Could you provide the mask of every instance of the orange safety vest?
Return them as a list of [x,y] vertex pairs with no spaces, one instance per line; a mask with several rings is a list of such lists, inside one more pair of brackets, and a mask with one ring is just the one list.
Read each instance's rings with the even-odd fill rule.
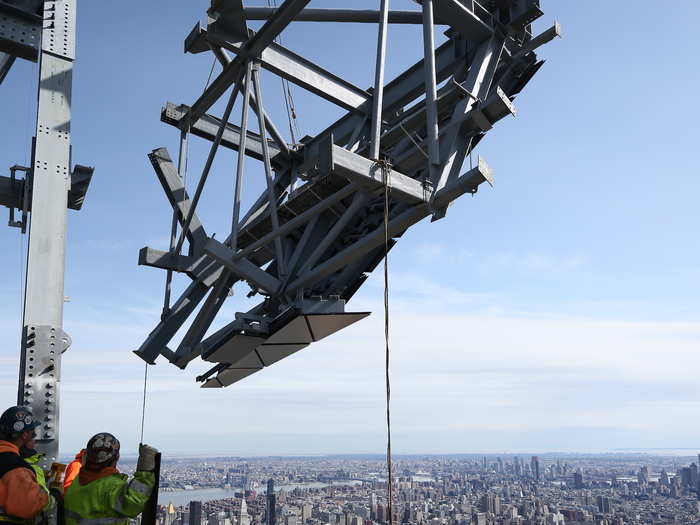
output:
[[78,454],[76,454],[75,458],[67,467],[65,471],[64,478],[63,486],[65,491],[73,482],[77,478],[84,463],[86,454],[86,450],[82,449]]

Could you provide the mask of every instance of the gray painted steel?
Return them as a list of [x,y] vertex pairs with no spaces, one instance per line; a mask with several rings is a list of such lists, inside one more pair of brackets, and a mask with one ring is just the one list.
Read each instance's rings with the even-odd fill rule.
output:
[[[336,9],[303,9],[294,19],[294,21],[301,22],[339,22],[362,23],[380,23],[382,11],[372,10]],[[422,16],[420,12],[414,11],[397,11],[395,10],[388,13],[388,23],[395,24],[422,24]],[[245,17],[249,20],[267,20],[276,13],[276,8],[258,7],[244,7]]]
[[[93,168],[76,164],[71,170],[71,130],[72,74],[75,51],[76,0],[13,0],[12,4],[0,1],[0,82],[5,78],[16,58],[39,62],[37,115],[31,167],[12,166],[10,178],[0,176],[0,204],[10,208],[10,225],[19,227],[24,234],[29,224],[29,232],[22,340],[18,388],[18,404],[30,406],[41,425],[37,429],[37,448],[46,454],[43,466],[47,466],[58,457],[58,445],[61,354],[67,350],[71,341],[63,329],[65,244],[67,209],[81,210],[93,173]],[[15,210],[21,211],[22,220],[14,221]],[[24,180],[16,177],[21,171],[25,174]]]
[[[198,356],[217,365],[198,378],[206,389],[228,386],[357,321],[367,314],[345,312],[345,306],[384,256],[383,195],[385,182],[390,188],[389,220],[390,248],[413,225],[430,216],[434,221],[445,216],[449,205],[464,194],[475,194],[482,183],[493,183],[492,171],[482,159],[465,173],[462,167],[467,156],[500,119],[516,113],[512,102],[542,65],[534,51],[560,33],[557,26],[533,38],[529,23],[542,13],[536,0],[523,0],[509,9],[487,8],[473,0],[424,0],[422,12],[390,12],[387,0],[382,0],[382,11],[367,11],[303,9],[307,2],[288,0],[278,9],[245,8],[239,0],[212,0],[212,12],[223,13],[205,29],[197,26],[186,39],[187,52],[214,52],[222,64],[222,73],[191,107],[167,105],[163,120],[178,127],[192,117],[192,133],[238,151],[240,165],[245,155],[263,162],[266,189],[242,219],[238,220],[242,169],[238,174],[232,235],[222,241],[206,238],[202,250],[194,249],[186,256],[144,247],[139,263],[185,274],[192,282],[136,353],[151,364],[161,355],[181,369]],[[366,92],[272,41],[292,20],[363,22],[380,22],[374,88]],[[259,66],[347,110],[347,114],[314,137],[306,137],[301,145],[287,145],[265,139],[270,127],[261,98]],[[386,29],[393,22],[423,24],[424,58],[392,80],[383,81]],[[227,120],[204,114],[232,85],[241,89],[241,77],[251,62],[260,134],[244,133]],[[236,282],[247,283],[250,297],[263,296],[259,302],[213,333],[207,332]],[[184,208],[187,198],[174,183],[162,184],[170,202]],[[449,40],[435,50],[433,36],[436,22],[449,24]],[[180,237],[196,246],[201,244],[186,220]],[[194,316],[175,352],[170,349],[176,332]],[[255,34],[244,23],[251,19],[266,19],[264,27]],[[234,52],[237,56],[230,62],[221,48]]]
[[65,239],[68,197],[71,188],[70,145],[71,97],[76,9],[75,0],[58,0],[45,3],[53,8],[53,22],[44,26],[41,37],[39,93],[32,172],[31,216],[24,311],[23,343],[18,394],[18,402],[32,407],[35,417],[43,423],[37,430],[37,441],[39,449],[47,454],[46,462],[54,461],[58,453],[60,362],[62,354],[71,342],[63,330]]

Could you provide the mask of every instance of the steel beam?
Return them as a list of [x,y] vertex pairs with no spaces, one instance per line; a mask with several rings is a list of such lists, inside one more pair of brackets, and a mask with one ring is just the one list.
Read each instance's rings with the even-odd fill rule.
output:
[[[516,116],[516,110],[513,104],[500,88],[496,88],[487,100],[473,108],[463,117],[442,126],[439,136],[440,140],[453,128],[461,128],[464,134],[471,137],[476,137],[481,133],[489,130],[500,120],[509,115]],[[424,165],[425,159],[422,153],[416,148],[412,148],[394,158],[394,166],[403,172],[410,173]]]
[[[383,116],[392,115],[419,96],[424,89],[424,61],[421,60],[385,86],[384,93]],[[315,158],[319,155],[315,151],[326,135],[332,134],[337,145],[345,145],[357,127],[366,119],[366,115],[350,112],[320,133],[313,139],[306,143],[305,148],[310,158]],[[454,41],[448,41],[435,50],[435,57],[437,82],[441,82],[453,73],[456,66],[463,58],[458,51]]]
[[288,221],[280,225],[279,229],[275,232],[271,232],[263,237],[254,242],[236,254],[237,257],[244,257],[274,241],[278,236],[287,234],[304,225],[324,211],[328,209],[357,191],[358,187],[351,184],[349,184],[331,196],[318,203],[299,215]]
[[[286,142],[277,128],[263,107],[262,112],[265,122],[265,126],[279,149],[289,156],[290,151]],[[226,66],[232,61],[225,50],[220,47],[211,45],[212,51],[223,66]],[[249,103],[256,113],[261,110],[258,106],[257,101],[253,93],[250,93]]]
[[[277,75],[325,99],[350,111],[358,111],[370,98],[366,91],[339,77],[297,54],[273,42],[260,52],[259,59],[262,66]],[[247,47],[245,43],[239,43],[214,33],[206,33],[202,33],[210,42],[240,55],[247,54]]]
[[209,17],[215,20],[214,24],[219,28],[241,39],[246,39],[248,30],[242,0],[212,0],[208,13]]
[[241,69],[246,61],[246,57],[259,55],[265,48],[269,46],[278,35],[311,0],[287,0],[279,7],[277,15],[265,23],[258,33],[245,44],[245,57],[239,56],[230,63],[209,86],[193,105],[189,112],[190,122],[195,123],[217,101],[240,75]]
[[195,280],[196,276],[193,272],[195,266],[199,258],[191,256],[175,254],[168,251],[159,250],[148,247],[144,247],[139,252],[138,264],[187,274]]
[[[182,227],[185,223],[185,219],[191,212],[192,204],[185,188],[184,183],[166,148],[159,148],[152,151],[148,156],[150,160],[171,206],[177,214],[177,219]],[[194,213],[189,225],[187,236],[188,239],[193,246],[200,246],[204,244],[208,238],[205,230],[201,222],[196,213]]]
[[37,61],[41,47],[43,18],[37,14],[0,0],[0,52],[16,57],[25,59],[33,62]]
[[249,282],[259,289],[271,294],[273,294],[279,290],[280,286],[280,281],[251,262],[246,258],[238,256],[226,246],[214,239],[210,239],[204,247],[205,252],[211,256],[240,278]]
[[437,87],[435,67],[434,47],[434,25],[433,0],[423,0],[423,30],[425,73],[425,81],[426,97],[425,101],[427,138],[430,166],[431,173],[435,165],[439,165],[440,161],[438,138],[438,118],[437,95]]
[[372,96],[372,107],[370,131],[370,151],[369,155],[371,159],[380,160],[381,136],[383,120],[383,106],[384,84],[386,53],[386,46],[388,27],[388,22],[389,0],[381,0],[381,18],[379,24],[377,47],[375,69],[375,77],[374,90]]
[[530,40],[523,45],[523,49],[519,52],[517,56],[533,51],[546,44],[555,38],[563,36],[561,26],[558,22],[551,27]]
[[306,258],[298,273],[302,274],[313,268],[316,263],[326,252],[332,243],[336,241],[338,237],[365,204],[368,199],[368,195],[360,192],[355,194],[352,202],[319,243],[315,246],[313,250]]
[[233,285],[237,282],[238,278],[230,272],[224,272],[210,292],[206,300],[200,309],[179,345],[176,351],[172,362],[179,367],[184,369],[191,360],[198,356],[200,352],[196,350],[224,303],[230,292]]
[[11,177],[0,176],[0,206],[11,208],[22,209],[22,200],[24,181],[22,180],[18,180],[12,181]]
[[10,69],[14,63],[16,57],[12,55],[6,53],[0,52],[0,84],[2,84]]
[[[224,132],[241,86],[240,76],[232,89],[221,122],[219,129],[215,138],[211,145],[209,153],[195,191],[191,206],[182,226],[182,230],[175,249],[176,254],[180,252],[186,236],[189,232],[190,226],[197,206],[201,197],[204,186],[208,177],[217,151],[222,139]],[[189,113],[185,118],[188,119],[188,124],[194,121]],[[245,144],[243,148],[245,151]],[[246,105],[246,111],[248,106]]]
[[[239,220],[241,192],[244,174],[245,174],[245,156],[239,153],[236,170],[234,192],[234,204],[232,218],[232,225],[230,237],[230,245],[234,251],[237,250],[238,244]],[[241,148],[245,150],[247,140],[248,128],[250,100],[252,89],[252,63],[248,62],[246,66],[243,107],[241,113]],[[265,137],[261,136],[261,143],[263,154],[263,158],[267,155],[269,159],[269,151],[265,147]]]
[[[202,286],[213,288],[175,353],[165,346],[171,335],[164,327],[149,349],[183,368],[197,355],[217,361],[237,360],[252,351],[261,335],[289,325],[289,313],[313,296],[351,298],[381,260],[385,240],[379,192],[387,185],[392,189],[389,216],[390,247],[412,225],[429,216],[439,219],[454,200],[465,193],[475,193],[482,182],[492,182],[490,170],[480,158],[477,167],[460,176],[465,157],[500,118],[515,113],[511,101],[539,67],[533,50],[559,31],[555,29],[531,40],[528,28],[513,29],[513,12],[524,21],[537,0],[519,0],[517,7],[501,8],[490,1],[488,9],[475,0],[421,0],[422,11],[409,13],[403,21],[422,25],[424,58],[386,85],[383,78],[387,27],[399,14],[389,11],[389,0],[381,0],[381,11],[313,10],[303,8],[309,2],[289,0],[278,10],[252,9],[247,13],[268,20],[257,34],[246,28],[247,15],[240,0],[213,0],[207,32],[196,26],[186,41],[186,51],[196,53],[212,50],[223,66],[223,71],[192,107],[187,109],[172,122],[192,124],[194,132],[222,142],[226,136],[234,148],[242,151],[264,162],[267,188],[241,221],[236,197],[231,236],[224,242],[208,239],[199,258],[176,257],[145,248],[140,259],[148,264],[186,273]],[[272,41],[291,20],[377,21],[379,25],[374,90],[361,90]],[[277,152],[265,133],[275,133],[261,99],[257,65],[348,110],[347,114],[315,137],[306,139],[292,152],[278,135]],[[256,64],[253,85],[257,94],[260,135],[250,147],[248,134],[228,124],[228,117],[210,123],[209,133],[197,128],[206,111],[250,62]],[[267,298],[252,312],[236,314],[236,320],[204,339],[235,281],[241,279]],[[434,25],[445,22],[452,26],[445,44],[434,50]],[[199,286],[189,289],[180,300],[184,304],[198,298]],[[255,361],[238,363],[243,368],[260,369],[265,361],[260,357],[260,368]],[[272,162],[281,167],[272,179]],[[233,370],[225,364],[213,370]],[[294,189],[297,176],[303,185]],[[218,384],[231,384],[232,377]],[[232,61],[227,50],[237,54]],[[437,89],[450,76],[452,80]]]
[[[319,161],[319,167],[322,173],[331,173],[335,175],[344,177],[365,187],[374,190],[383,188],[385,183],[382,168],[378,163],[334,145],[329,138],[326,147],[321,149],[322,154]],[[389,170],[387,183],[391,189],[392,196],[411,203],[426,202],[428,198],[429,192],[420,181],[393,170]]]
[[[288,293],[316,282],[330,275],[344,267],[351,262],[375,249],[384,243],[384,225],[373,231],[308,272],[300,276],[288,286]],[[480,183],[492,180],[491,172],[486,163],[481,161],[477,167],[455,181],[448,187],[437,194],[435,200],[440,206],[445,206],[462,194],[475,191]],[[393,237],[402,233],[408,228],[432,213],[428,204],[419,204],[409,208],[390,220],[388,227],[389,235]]]
[[[381,11],[373,10],[329,9],[315,9],[311,8],[302,10],[294,19],[295,22],[335,22],[358,23],[379,23],[381,16]],[[414,24],[418,25],[422,23],[421,13],[417,11],[402,10],[404,11],[393,10],[388,12],[388,23],[393,24]],[[265,7],[244,7],[245,17],[249,20],[266,20],[275,15],[277,9]]]
[[[270,154],[267,145],[265,133],[263,95],[259,70],[259,66],[256,64],[253,69],[253,75],[252,80],[256,98],[259,103],[258,121],[263,143],[264,158],[263,162],[267,188],[268,204],[268,208],[271,221],[272,232],[275,233],[279,231],[279,219],[277,205],[277,198],[272,170],[270,160]],[[278,235],[274,240],[276,260],[277,272],[279,276],[285,275],[285,267],[284,252],[282,243],[283,235]]]
[[[467,114],[488,94],[504,43],[503,38],[494,37],[481,43],[477,49],[464,84],[463,89],[468,95],[456,105],[453,111],[451,122],[462,121]],[[436,191],[442,189],[450,179],[458,175],[457,170],[461,169],[462,155],[458,154],[461,143],[457,145],[462,125],[451,128],[440,140],[440,154],[442,161],[440,168],[435,174],[436,178],[433,182]]]
[[133,352],[149,364],[155,364],[156,358],[161,355],[171,358],[175,355],[166,346],[208,292],[209,286],[201,280],[194,280],[189,286],[151,333],[138,350]]
[[[213,142],[221,125],[221,119],[205,113],[191,128],[190,133]],[[167,101],[161,112],[161,121],[179,128],[182,120],[190,109],[187,105],[178,105]],[[241,132],[240,127],[227,122],[221,140],[221,145],[239,152],[241,141]],[[262,143],[259,135],[248,130],[245,148],[246,155],[257,160],[262,160],[263,156]],[[277,170],[286,166],[287,155],[274,144],[269,143],[273,165]]]
[[464,1],[462,0],[434,0],[433,4],[435,16],[439,19],[447,22],[453,29],[459,33],[462,38],[478,43],[483,41],[493,35],[494,30],[493,28],[494,24],[492,14],[477,2],[473,0]]

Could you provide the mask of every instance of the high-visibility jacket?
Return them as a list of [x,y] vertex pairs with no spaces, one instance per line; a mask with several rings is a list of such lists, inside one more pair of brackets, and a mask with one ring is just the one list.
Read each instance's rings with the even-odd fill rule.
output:
[[44,455],[43,453],[39,453],[37,452],[30,456],[24,458],[24,460],[31,468],[34,472],[36,477],[37,482],[43,490],[49,493],[49,490],[46,481],[45,472],[41,466],[40,467],[40,462]]
[[85,460],[86,450],[82,449],[78,454],[76,454],[75,458],[67,467],[64,474],[64,481],[63,483],[64,491],[69,487],[78,476]]
[[40,471],[43,482],[43,472],[38,465],[31,465],[20,457],[18,448],[12,443],[5,441],[0,441],[0,522],[29,523],[32,519],[51,506],[52,500],[45,485],[40,485],[38,477]]
[[155,477],[153,473],[137,471],[131,480],[126,474],[114,473],[89,482],[85,483],[83,473],[69,486],[64,495],[64,511],[66,525],[128,525],[130,518],[134,518],[143,511],[155,484]]

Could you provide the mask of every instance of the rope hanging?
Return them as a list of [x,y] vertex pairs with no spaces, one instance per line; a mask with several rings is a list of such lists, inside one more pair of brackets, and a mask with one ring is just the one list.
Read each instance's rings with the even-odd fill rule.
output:
[[[183,190],[186,191],[188,156],[189,151],[188,142],[190,127],[188,121],[186,126],[181,130],[179,155],[178,164],[178,172],[182,180]],[[166,275],[163,307],[161,317],[162,321],[169,315],[173,272],[170,268]],[[148,362],[145,363],[143,391],[142,410],[140,437],[140,443],[143,443],[145,423],[146,404],[148,380]],[[177,240],[178,220],[178,212],[174,209],[171,226],[170,249],[171,257],[178,250],[176,244]],[[210,80],[214,65],[212,63],[212,68],[204,90],[206,90]]]
[[[297,135],[301,136],[300,128],[298,122],[296,109],[289,81],[284,78],[281,78],[281,83],[287,115],[289,129],[293,147],[297,145]],[[268,7],[273,7],[277,10],[277,0],[267,0]],[[280,45],[283,45],[282,37],[280,33],[274,40]]]
[[389,193],[390,189],[389,182],[389,177],[390,167],[387,161],[380,161],[384,186],[384,305],[384,325],[385,347],[385,368],[386,402],[387,446],[387,500],[388,521],[389,525],[393,525],[393,485],[391,439],[391,420],[390,405],[391,395],[390,372],[390,342],[389,331],[390,327],[389,310],[389,281],[388,262],[389,240]]
[[141,425],[140,438],[140,443],[143,444],[144,430],[145,422],[146,400],[147,391],[148,373],[148,363],[145,363],[144,381],[143,390],[142,413]]

